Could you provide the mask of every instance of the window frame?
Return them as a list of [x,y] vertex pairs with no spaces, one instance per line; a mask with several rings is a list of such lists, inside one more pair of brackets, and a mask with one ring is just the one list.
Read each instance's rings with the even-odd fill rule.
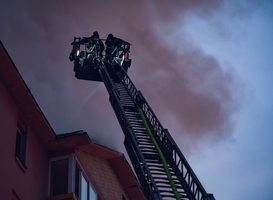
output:
[[[49,187],[50,192],[50,196],[53,196],[60,195],[68,193],[69,177],[69,158],[63,158],[65,159],[54,160],[56,161],[51,161],[50,170],[50,175],[49,173],[50,179],[50,189]],[[56,183],[58,183],[58,175],[60,179],[60,174],[63,174],[64,171],[66,171],[65,178],[67,178],[68,179],[64,181],[67,182],[67,186],[66,184],[65,188],[60,188],[66,190],[65,193],[58,194],[54,194],[55,191],[56,193]],[[60,167],[62,167],[62,171],[57,171],[57,174],[55,170],[58,169],[60,169]],[[55,164],[57,161],[58,162],[62,165],[56,165]],[[57,184],[57,187],[57,188],[60,189],[58,186],[59,185],[61,184]],[[64,169],[63,167],[67,167],[67,169]],[[55,168],[52,167],[55,166],[56,167],[57,166],[57,168]],[[54,176],[57,175],[57,177]],[[62,184],[60,185],[65,185],[63,184]],[[54,169],[53,171],[51,170]]]
[[51,186],[51,163],[57,161],[61,160],[68,159],[68,189],[68,193],[74,192],[74,185],[75,173],[74,175],[75,167],[75,159],[74,154],[70,154],[68,155],[62,156],[51,158],[49,164],[49,168],[48,185],[48,195],[50,198],[51,194],[51,190],[50,192]]
[[[91,189],[96,196],[96,199],[94,200],[98,200],[98,195],[94,189],[92,185],[88,179],[84,172],[78,163],[77,161],[76,164],[79,170],[79,192],[78,196],[76,193],[76,195],[79,200],[83,200],[82,197],[82,179],[84,179],[87,183],[87,200],[91,200],[90,197],[91,191],[90,191]],[[76,172],[75,170],[75,174],[76,176]],[[74,188],[75,190],[77,189],[75,188]],[[75,181],[76,183],[76,178]]]
[[[94,200],[98,200],[99,198],[97,193],[87,177],[79,162],[75,156],[75,154],[70,154],[68,155],[51,158],[49,164],[48,191],[48,196],[51,197],[51,163],[57,161],[66,159],[70,160],[68,162],[68,193],[69,193],[73,192],[77,197],[80,200],[81,200],[81,188],[82,178],[84,178],[88,184],[87,191],[88,189],[88,200],[90,200],[90,189],[92,189],[96,196],[96,199]],[[76,194],[76,172],[77,168],[79,170],[79,174],[78,181],[79,181],[78,186],[78,194]]]
[[26,124],[22,119],[20,115],[18,116],[16,133],[15,148],[15,158],[16,160],[19,164],[23,170],[25,172],[27,168],[26,165],[26,157],[27,139],[27,126]]

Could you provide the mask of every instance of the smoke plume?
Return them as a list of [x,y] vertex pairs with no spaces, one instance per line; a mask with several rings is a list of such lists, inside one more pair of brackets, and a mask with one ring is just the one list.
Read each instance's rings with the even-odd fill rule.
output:
[[[32,92],[45,115],[57,134],[79,130],[87,131],[93,140],[109,147],[117,149],[123,140],[123,135],[108,100],[108,95],[102,83],[97,86],[96,82],[77,80],[73,75],[73,63],[69,62],[68,57],[71,50],[71,43],[74,37],[92,36],[93,31],[98,31],[101,38],[106,38],[109,33],[131,43],[131,51],[132,65],[128,73],[136,86],[144,95],[162,123],[181,144],[185,145],[188,140],[193,144],[206,138],[214,142],[220,141],[231,136],[232,132],[232,123],[231,118],[237,103],[234,99],[234,87],[236,75],[229,71],[223,70],[216,58],[206,54],[192,43],[186,36],[175,34],[183,25],[186,16],[190,14],[209,18],[212,11],[220,6],[222,2],[217,0],[187,1],[147,1],[143,0],[135,1],[98,1],[88,0],[74,1],[70,0],[58,1],[37,1],[31,0],[21,1],[1,3],[1,16],[1,39]],[[180,51],[173,44],[179,45],[184,51]],[[176,27],[179,22],[181,27]]]

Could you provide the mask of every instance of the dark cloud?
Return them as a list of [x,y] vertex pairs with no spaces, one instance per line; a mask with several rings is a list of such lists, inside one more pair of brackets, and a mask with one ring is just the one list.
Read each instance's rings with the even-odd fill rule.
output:
[[69,62],[68,57],[71,50],[71,43],[74,37],[90,36],[96,29],[102,38],[106,38],[109,33],[128,41],[133,44],[131,50],[132,66],[129,73],[135,84],[144,94],[149,103],[165,126],[175,123],[177,129],[173,130],[176,139],[182,137],[198,141],[208,136],[218,141],[232,135],[230,118],[234,112],[233,86],[235,75],[229,72],[223,71],[216,59],[205,54],[200,50],[188,45],[187,38],[176,40],[185,46],[183,52],[178,52],[175,48],[170,46],[166,36],[170,32],[176,31],[177,27],[167,30],[163,28],[161,33],[157,30],[158,25],[164,27],[181,18],[188,13],[200,15],[208,15],[221,4],[221,1],[214,0],[193,2],[193,1],[138,1],[75,1],[65,0],[63,1],[19,1],[4,4],[0,12],[6,17],[1,19],[1,38],[11,56],[33,93],[38,103],[56,132],[60,133],[83,129],[90,134],[91,139],[113,148],[123,141],[123,135],[108,101],[108,95],[103,85],[92,82],[76,80],[73,73],[73,64]]

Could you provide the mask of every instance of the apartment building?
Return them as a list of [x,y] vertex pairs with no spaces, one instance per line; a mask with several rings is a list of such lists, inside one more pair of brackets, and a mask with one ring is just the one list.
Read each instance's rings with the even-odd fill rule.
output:
[[140,200],[145,199],[140,186],[131,168],[123,154],[91,141],[86,132],[80,131],[57,135],[54,131],[45,117],[3,45],[0,40],[0,117],[1,121],[0,128],[0,189],[1,199],[10,200],[101,200]]

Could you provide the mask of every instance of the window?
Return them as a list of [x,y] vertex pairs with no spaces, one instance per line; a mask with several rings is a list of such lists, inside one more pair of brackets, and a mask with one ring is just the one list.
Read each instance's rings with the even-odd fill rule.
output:
[[69,158],[61,160],[51,162],[51,174],[50,195],[52,196],[64,194],[68,193],[68,176]]
[[93,189],[90,183],[89,185],[89,200],[96,200],[97,199],[97,195]]
[[15,154],[19,161],[22,166],[26,169],[27,169],[25,164],[26,156],[26,150],[27,134],[27,127],[25,123],[19,115],[17,125],[16,141],[16,145]]
[[51,159],[50,170],[50,180],[49,193],[50,197],[69,193],[73,192],[77,196],[78,200],[97,200],[98,198],[90,183],[77,163],[76,159],[75,159],[74,155],[64,155],[66,156],[56,157]]
[[76,165],[75,182],[75,193],[79,200],[97,200],[97,195],[93,189],[91,185],[85,177],[84,173],[81,170],[78,166],[79,165]]
[[75,194],[78,198],[80,195],[80,170],[77,164],[76,164],[75,179]]
[[88,182],[82,174],[81,176],[81,200],[88,200],[88,188],[89,190],[88,186]]

